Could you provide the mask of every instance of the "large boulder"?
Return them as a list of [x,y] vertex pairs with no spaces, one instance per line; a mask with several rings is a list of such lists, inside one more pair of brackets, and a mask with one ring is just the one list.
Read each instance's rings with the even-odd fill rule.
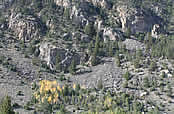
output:
[[56,62],[56,58],[58,55],[60,59],[60,63],[59,63],[62,68],[64,69],[69,67],[71,63],[72,60],[74,60],[76,64],[80,64],[80,55],[72,50],[67,50],[63,48],[55,46],[49,43],[42,43],[40,46],[39,51],[40,49],[40,55],[39,55],[41,59],[42,60],[46,61],[48,66],[49,66],[50,69],[55,70],[56,66],[55,68]]
[[100,19],[96,19],[95,24],[94,24],[97,29],[98,32],[104,29],[104,22]]
[[24,40],[24,42],[26,42],[30,41],[34,38],[38,38],[40,35],[39,36],[40,26],[41,26],[38,20],[35,18],[31,16],[24,16],[20,13],[15,13],[13,12],[9,18],[9,26],[8,26],[20,40]]
[[153,36],[151,37],[157,38],[158,38],[158,37],[160,33],[160,25],[156,24],[155,24],[152,29],[151,35]]
[[104,28],[103,32],[103,36],[104,42],[113,41],[114,41],[118,40],[123,39],[123,35],[122,35],[121,31],[112,29],[113,28]]

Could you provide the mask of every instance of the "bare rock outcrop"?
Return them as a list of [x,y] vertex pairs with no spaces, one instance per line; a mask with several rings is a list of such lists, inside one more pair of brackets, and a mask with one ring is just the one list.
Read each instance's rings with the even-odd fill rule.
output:
[[151,33],[152,37],[157,38],[158,38],[158,36],[160,32],[160,25],[156,24],[155,24],[152,29],[152,32]]
[[66,8],[71,6],[71,4],[73,4],[75,2],[86,2],[86,1],[91,3],[96,6],[98,6],[104,8],[109,8],[110,6],[109,2],[106,0],[72,0],[74,1],[70,0],[55,0],[53,1],[57,4],[56,5],[62,6]]
[[63,69],[68,67],[71,63],[72,60],[74,60],[76,64],[80,64],[80,55],[78,53],[74,52],[71,50],[67,50],[60,47],[55,46],[49,43],[42,43],[40,46],[39,51],[40,49],[40,55],[39,55],[41,59],[42,60],[46,61],[48,66],[49,66],[49,68],[53,70],[57,67],[55,67],[56,63],[56,58],[58,55],[60,59],[60,63],[59,63],[60,65]]
[[57,4],[55,5],[66,7],[64,8],[70,7],[72,2],[70,1],[72,0],[55,0],[53,1]]
[[39,37],[40,25],[36,18],[35,18],[31,16],[24,16],[20,13],[12,13],[10,17],[9,18],[9,24],[8,28],[10,28],[19,39],[20,40],[24,40],[26,42],[30,41],[34,38],[38,38]]
[[111,28],[104,28],[103,32],[103,36],[104,42],[111,41],[115,41],[123,38],[123,36],[121,32],[117,30],[115,30]]
[[110,5],[108,1],[106,0],[86,0],[89,2],[93,3],[93,5],[104,8],[110,8]]
[[71,11],[70,18],[71,19],[76,23],[80,25],[84,26],[88,23],[88,19],[87,18],[83,13],[84,13],[81,8],[77,8],[76,6],[73,6]]
[[117,11],[119,14],[120,20],[122,27],[122,29],[125,33],[129,28],[133,34],[136,33],[141,32],[139,33],[144,32],[148,32],[152,29],[151,28],[153,25],[158,23],[157,19],[158,20],[161,20],[156,18],[158,17],[154,16],[153,16],[149,14],[145,13],[146,12],[140,9],[129,7],[126,5],[121,5],[117,7]]

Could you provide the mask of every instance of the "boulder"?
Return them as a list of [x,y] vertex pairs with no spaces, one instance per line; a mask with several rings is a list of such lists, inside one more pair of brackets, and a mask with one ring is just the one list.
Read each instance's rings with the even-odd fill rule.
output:
[[157,38],[158,38],[160,31],[160,26],[161,25],[155,24],[152,29],[152,32],[151,33],[152,37]]
[[102,25],[104,25],[102,20],[98,19],[96,19],[95,24],[94,24],[97,29],[97,30],[99,33],[102,29],[103,31],[104,26]]
[[115,41],[121,39],[123,39],[123,36],[121,32],[117,30],[115,30],[111,28],[104,28],[103,32],[103,36],[104,42],[111,41]]
[[40,51],[40,55],[39,55],[41,59],[42,60],[47,62],[47,64],[51,70],[55,70],[56,60],[57,54],[60,58],[60,63],[59,63],[63,69],[68,68],[70,65],[72,60],[74,60],[76,64],[80,64],[80,55],[72,50],[67,50],[60,47],[55,46],[49,43],[45,43],[47,42],[41,44],[39,49]]

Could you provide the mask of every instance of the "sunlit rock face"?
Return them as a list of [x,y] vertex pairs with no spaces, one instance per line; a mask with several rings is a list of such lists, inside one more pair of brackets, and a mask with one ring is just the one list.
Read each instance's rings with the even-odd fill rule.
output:
[[9,26],[8,26],[20,40],[24,40],[26,42],[30,41],[34,38],[38,38],[39,36],[40,26],[38,25],[40,25],[38,21],[34,17],[30,16],[24,16],[20,13],[15,13],[13,12],[9,18]]
[[50,69],[55,70],[56,68],[56,59],[58,55],[60,60],[59,63],[62,68],[62,69],[66,68],[70,66],[72,60],[74,60],[76,64],[80,64],[80,55],[78,53],[71,51],[73,50],[68,50],[58,47],[55,46],[49,43],[45,43],[47,42],[41,44],[39,49],[40,51],[40,55],[39,55],[41,59],[41,60],[46,61],[48,66],[49,66]]
[[151,13],[148,14],[142,10],[141,9],[131,8],[125,5],[122,5],[117,7],[117,11],[119,14],[120,20],[122,27],[122,29],[125,33],[129,28],[133,34],[136,33],[143,32],[141,33],[146,32],[150,32],[151,28],[152,30],[153,25],[158,23],[157,19],[158,20],[160,20],[157,16],[153,16],[149,14]]

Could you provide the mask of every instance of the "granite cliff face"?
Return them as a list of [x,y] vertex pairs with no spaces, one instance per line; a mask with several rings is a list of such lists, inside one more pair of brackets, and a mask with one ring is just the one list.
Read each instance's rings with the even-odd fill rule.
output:
[[[100,33],[100,37],[104,40],[105,44],[109,41],[116,41],[124,39],[124,34],[129,28],[132,34],[138,33],[151,32],[152,37],[157,38],[161,30],[157,20],[157,16],[155,16],[148,14],[144,11],[138,8],[130,7],[127,5],[114,5],[112,8],[110,3],[106,0],[82,0],[78,1],[74,0],[75,1],[67,0],[54,0],[56,5],[64,8],[64,11],[68,8],[69,19],[82,28],[83,28],[91,22],[96,30],[96,32]],[[25,42],[29,42],[33,39],[37,39],[42,37],[40,37],[41,26],[37,19],[30,15],[23,15],[19,13],[12,12],[8,20],[9,20],[8,28],[10,28],[19,39]],[[81,64],[81,58],[83,58],[84,52],[82,55],[71,50],[63,49],[49,43],[42,43],[39,48],[40,52],[40,59],[46,61],[48,66],[52,69],[55,69],[56,59],[56,54],[60,55],[61,60],[60,65],[65,68],[69,66],[74,58],[77,64]],[[106,12],[106,16],[110,16],[115,14],[114,23],[121,23],[121,28],[109,27],[108,26],[103,18],[99,18],[99,12],[98,8],[109,9],[107,8],[116,9],[115,13],[111,14]],[[84,43],[89,43],[92,39],[92,37],[88,35],[81,31],[79,32],[73,31],[75,32],[70,32],[62,33],[63,38],[66,39],[79,40]],[[56,34],[55,30],[58,28],[56,24],[55,19],[49,17],[45,24],[48,28],[51,34]]]
[[40,28],[39,26],[40,24],[34,17],[30,16],[23,16],[23,15],[19,13],[15,13],[13,12],[9,18],[9,26],[8,26],[14,33],[18,38],[20,40],[24,40],[22,41],[26,42],[30,41],[35,38],[39,38],[39,34]]
[[104,42],[111,41],[117,41],[123,39],[123,35],[121,31],[115,30],[111,28],[104,28],[103,32],[103,36]]
[[107,8],[111,7],[109,2],[106,0],[54,0],[55,3],[60,6],[67,7],[65,8],[69,7],[76,2],[89,2],[93,4],[95,6],[102,7],[103,8]]
[[141,9],[131,8],[125,5],[121,5],[123,6],[118,6],[117,9],[122,27],[123,32],[126,32],[129,28],[133,34],[137,33],[150,32],[152,27],[156,24],[160,23],[156,20],[160,20],[155,16],[151,16],[153,15],[148,14],[142,10]]

